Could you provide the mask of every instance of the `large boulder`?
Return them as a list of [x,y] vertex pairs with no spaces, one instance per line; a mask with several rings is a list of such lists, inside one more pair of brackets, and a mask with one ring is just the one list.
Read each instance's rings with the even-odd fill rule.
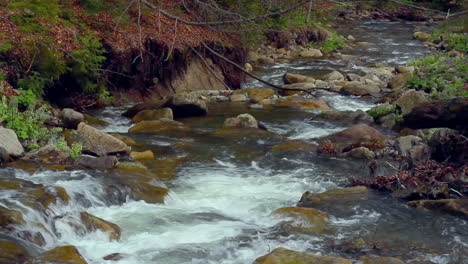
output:
[[340,152],[344,151],[345,152],[358,147],[365,147],[371,150],[383,149],[387,140],[383,134],[377,130],[365,124],[358,124],[350,127],[342,131],[333,134],[328,136],[323,137],[318,140],[320,144],[329,143],[333,144],[337,149]]
[[406,87],[408,83],[411,79],[412,77],[412,73],[410,72],[404,72],[406,73],[401,73],[393,77],[389,83],[389,87],[392,89],[397,89],[401,88]]
[[83,122],[85,118],[83,114],[74,110],[69,108],[66,108],[62,110],[62,115],[61,113],[62,118],[62,122],[64,127],[70,129],[76,129],[79,123]]
[[86,212],[81,212],[80,215],[81,220],[84,225],[88,231],[103,230],[101,231],[108,232],[109,234],[109,239],[112,240],[119,240],[121,235],[121,230],[119,226],[115,224],[102,219]]
[[266,255],[258,258],[255,260],[254,264],[352,264],[353,261],[339,257],[321,256],[303,252],[295,251],[284,248],[277,248],[273,250],[273,251]]
[[15,243],[11,241],[5,240],[0,240],[0,264],[5,264],[22,263],[25,261],[30,257],[27,251],[22,247]]
[[315,83],[315,79],[310,77],[298,74],[288,73],[286,73],[283,78],[285,83],[287,84],[302,83]]
[[362,82],[353,81],[343,86],[340,92],[345,94],[356,95],[367,95],[376,93],[380,92],[380,88],[376,85],[361,83]]
[[76,248],[75,246],[61,246],[45,252],[40,255],[30,259],[23,264],[41,264],[45,263],[64,264],[88,264]]
[[452,199],[430,200],[422,200],[412,201],[408,202],[408,205],[415,208],[432,210],[445,212],[450,214],[459,216],[468,217],[468,199],[464,198],[459,199]]
[[165,106],[171,108],[173,112],[175,118],[181,118],[207,115],[208,109],[206,103],[202,100],[191,94],[185,93],[177,94],[172,97]]
[[73,142],[77,142],[82,144],[82,148],[83,152],[93,153],[99,156],[105,156],[111,154],[124,152],[128,152],[128,147],[125,143],[118,139],[110,135],[95,128],[84,123],[80,123],[77,128],[77,133],[71,136]]
[[19,157],[23,155],[24,154],[24,150],[16,134],[13,130],[0,127],[0,147],[4,148],[8,154],[10,156],[15,157]]
[[395,104],[400,108],[403,115],[410,113],[413,109],[415,107],[420,104],[427,102],[429,101],[426,97],[424,92],[412,89],[405,92],[395,101]]
[[162,108],[160,109],[156,109],[144,110],[139,112],[132,118],[131,123],[137,123],[142,121],[153,120],[157,120],[163,118],[169,119],[173,120],[173,112],[171,108]]
[[223,124],[223,128],[259,128],[259,124],[257,120],[251,115],[247,113],[239,115],[237,117],[227,118]]

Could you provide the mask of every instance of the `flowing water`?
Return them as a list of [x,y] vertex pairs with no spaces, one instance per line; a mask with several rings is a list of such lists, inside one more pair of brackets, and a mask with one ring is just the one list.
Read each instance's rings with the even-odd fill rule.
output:
[[[346,186],[349,178],[367,177],[365,162],[321,158],[312,153],[275,153],[268,151],[272,145],[288,139],[301,139],[313,145],[315,138],[345,129],[336,124],[309,120],[314,112],[280,109],[249,109],[241,104],[211,104],[209,117],[181,120],[192,130],[177,135],[157,134],[125,134],[130,126],[127,119],[120,116],[125,108],[109,108],[99,113],[99,117],[110,121],[111,125],[101,128],[108,132],[117,132],[130,136],[145,149],[152,149],[159,159],[171,157],[187,157],[177,169],[175,175],[151,183],[169,188],[170,192],[164,204],[151,204],[130,199],[125,190],[120,190],[114,195],[109,195],[108,188],[114,182],[112,172],[96,171],[71,171],[60,172],[44,171],[32,174],[16,169],[0,169],[0,179],[26,180],[50,186],[64,187],[71,197],[70,203],[52,205],[45,216],[18,201],[22,194],[14,192],[0,192],[0,205],[21,209],[28,224],[23,229],[38,231],[37,224],[41,224],[45,245],[31,250],[38,252],[62,245],[75,245],[89,263],[232,264],[250,264],[257,258],[278,247],[311,252],[318,254],[343,256],[357,261],[361,254],[396,256],[419,263],[468,263],[468,227],[466,221],[455,217],[411,209],[403,202],[386,195],[373,194],[367,199],[352,203],[327,204],[318,208],[331,214],[329,230],[324,233],[296,233],[285,230],[284,218],[271,214],[277,208],[296,205],[304,191],[319,192]],[[299,61],[288,64],[274,65],[264,72],[264,77],[278,83],[285,71],[309,74],[335,69],[346,72],[359,72],[369,63],[402,64],[415,57],[427,53],[420,43],[411,39],[410,24],[380,21],[363,23],[351,29],[350,33],[361,41],[377,43],[356,51],[363,59],[362,63],[330,60]],[[247,111],[266,125],[268,129],[285,137],[247,135],[239,136],[221,136],[211,134],[221,127],[224,119]],[[119,225],[123,229],[120,241],[109,241],[108,236],[101,231],[87,232],[80,225],[79,214],[82,210]],[[326,98],[335,109],[342,110],[369,109],[372,103],[357,98],[326,94]],[[373,245],[360,250],[348,245],[361,239]],[[103,257],[113,253],[121,253],[123,257],[120,261],[105,261]],[[193,146],[188,150],[173,148],[181,140]],[[250,81],[246,86],[254,88],[260,84]]]

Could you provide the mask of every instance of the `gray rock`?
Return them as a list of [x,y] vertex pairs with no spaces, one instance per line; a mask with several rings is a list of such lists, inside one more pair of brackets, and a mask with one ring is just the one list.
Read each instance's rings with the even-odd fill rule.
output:
[[325,81],[337,81],[344,80],[345,78],[343,74],[337,71],[333,71],[323,76],[321,79]]
[[406,114],[410,113],[413,109],[415,107],[420,104],[427,102],[428,102],[428,100],[425,95],[424,92],[412,89],[403,93],[395,102],[396,105],[400,107],[402,114]]
[[359,81],[361,77],[362,76],[358,76],[360,75],[349,73],[351,74],[347,74],[346,77],[346,79],[349,81]]
[[62,121],[65,128],[72,129],[76,129],[79,123],[83,122],[84,120],[84,115],[74,110],[69,108],[66,108],[62,110]]
[[118,159],[114,156],[96,157],[88,155],[80,155],[75,159],[75,163],[76,165],[91,169],[110,169],[114,168],[117,164],[118,163]]
[[419,137],[411,135],[406,136],[400,137],[395,141],[395,147],[402,155],[406,156],[409,154],[409,150],[415,146],[420,144],[422,141],[423,140]]
[[308,49],[300,52],[299,55],[301,57],[314,57],[312,58],[322,57],[323,55],[321,51],[317,49]]
[[380,117],[378,120],[378,124],[379,123],[384,127],[391,129],[396,125],[396,115],[393,113]]
[[19,157],[23,155],[24,151],[23,147],[19,141],[17,136],[15,132],[13,130],[0,127],[0,147],[2,147],[5,149],[9,156],[14,157]]
[[248,106],[250,107],[248,108],[255,109],[262,109],[265,107],[261,104],[252,104]]
[[391,81],[389,83],[389,87],[392,89],[397,89],[401,88],[406,87],[408,83],[411,79],[412,77],[412,73],[410,72],[404,72],[406,73],[401,73],[393,77]]
[[225,128],[259,128],[259,124],[257,120],[251,115],[247,113],[239,115],[237,117],[229,118],[226,119],[223,126]]
[[80,123],[77,128],[77,136],[74,141],[81,143],[83,148],[83,152],[88,152],[93,153],[99,156],[105,156],[113,153],[128,152],[128,147],[125,143],[118,139],[110,135],[95,128],[84,123]]
[[171,108],[167,108],[143,110],[139,112],[132,118],[131,123],[137,123],[142,121],[151,120],[156,120],[164,118],[167,119],[173,120],[173,112]]
[[316,80],[315,84],[317,88],[327,88],[329,87],[329,83],[325,81],[320,80]]
[[353,81],[353,82],[347,84],[342,88],[340,92],[347,94],[356,95],[367,95],[380,92],[380,88],[378,86],[374,85],[365,84],[360,82]]
[[0,146],[0,164],[7,162],[8,162],[9,159],[9,155],[6,149]]

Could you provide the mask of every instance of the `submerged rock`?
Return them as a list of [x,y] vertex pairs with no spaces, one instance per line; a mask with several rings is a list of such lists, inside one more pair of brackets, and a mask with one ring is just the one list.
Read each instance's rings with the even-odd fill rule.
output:
[[143,110],[139,112],[132,118],[131,123],[137,123],[142,121],[163,119],[168,119],[172,120],[173,118],[173,113],[171,109],[169,108],[160,108],[162,109],[147,110]]
[[312,90],[317,87],[316,86],[315,83],[295,83],[293,84],[288,84],[281,86],[282,90],[280,90],[280,95],[285,96],[290,96],[298,94],[303,94],[306,92],[300,90],[307,90],[305,91]]
[[88,264],[76,248],[75,246],[61,246],[45,252],[38,256],[33,258],[26,261],[25,264],[41,264],[45,263],[64,264]]
[[313,151],[314,148],[309,144],[302,140],[296,139],[298,140],[289,140],[285,142],[278,144],[274,145],[271,149],[272,152],[308,152]]
[[79,155],[74,161],[76,165],[84,167],[90,169],[111,169],[115,167],[118,162],[118,159],[114,156],[96,157],[89,155]]
[[[296,232],[303,232],[308,233],[312,232],[317,233],[325,232],[328,221],[329,214],[325,212],[311,208],[297,207],[283,207],[285,208],[280,208],[274,211],[274,214],[292,218],[296,221],[300,222],[299,226],[292,225],[287,228],[291,231]],[[304,222],[306,226],[302,225]]]
[[135,125],[128,130],[129,133],[142,132],[156,133],[159,132],[168,132],[176,130],[184,129],[186,128],[183,123],[180,122],[167,119],[158,119],[160,120],[143,121]]
[[237,117],[227,118],[223,124],[223,128],[259,128],[259,124],[257,120],[251,115],[247,113],[239,115]]
[[22,247],[11,241],[5,240],[0,240],[0,264],[5,264],[22,263],[27,260],[30,256],[28,252]]
[[369,198],[370,190],[365,187],[361,186],[351,187],[338,189],[334,189],[326,191],[321,193],[317,193],[305,192],[298,203],[298,206],[303,206],[312,207],[328,203],[346,202],[355,201],[359,201],[364,200]]
[[351,260],[348,260],[340,257],[320,256],[307,253],[303,252],[295,251],[284,248],[277,248],[268,254],[259,258],[255,260],[254,264],[352,264]]
[[24,151],[23,147],[19,141],[17,136],[15,132],[13,130],[0,127],[0,147],[1,147],[6,150],[6,152],[9,156],[14,157],[19,157],[23,155]]
[[391,257],[374,257],[365,256],[361,257],[362,264],[404,264],[406,263],[397,258]]
[[89,232],[99,229],[103,231],[108,232],[110,240],[119,240],[121,235],[121,230],[119,226],[115,224],[102,219],[86,212],[81,212],[80,215],[81,220]]
[[454,215],[468,217],[468,199],[464,198],[458,199],[452,199],[430,200],[425,200],[411,201],[407,203],[409,206],[414,207],[420,209],[425,209],[444,212]]
[[150,150],[146,150],[148,151],[138,152],[134,151],[130,153],[130,155],[133,159],[138,160],[151,160],[155,158],[155,157],[154,153]]
[[163,98],[165,99],[157,100],[152,100],[154,101],[138,104],[132,107],[122,114],[122,116],[130,118],[132,118],[139,112],[145,110],[150,110],[159,109],[163,107],[171,99],[169,98]]
[[230,101],[233,102],[244,102],[248,101],[248,99],[246,95],[242,94],[234,94],[230,96]]
[[23,215],[20,211],[15,210],[4,207],[0,205],[0,231],[7,232],[11,232],[15,227],[20,226],[26,223],[24,220]]

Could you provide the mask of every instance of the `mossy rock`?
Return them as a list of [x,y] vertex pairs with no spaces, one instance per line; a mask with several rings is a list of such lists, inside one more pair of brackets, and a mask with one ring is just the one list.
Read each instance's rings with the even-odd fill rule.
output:
[[137,152],[135,151],[130,153],[130,157],[131,157],[136,160],[153,160],[155,157],[154,153],[150,150],[148,150],[141,152]]
[[362,264],[404,264],[406,263],[397,258],[389,257],[374,257],[365,256],[361,257]]
[[134,199],[139,200],[143,200],[149,203],[163,204],[165,199],[165,197],[169,192],[170,191],[166,188],[156,186],[149,183],[139,183],[133,182],[135,183],[130,183],[128,184],[132,190],[132,195]]
[[331,109],[330,107],[324,100],[320,99],[307,99],[301,96],[293,95],[294,96],[284,97],[286,98],[281,98],[279,102],[273,105],[274,107],[283,108],[288,108],[309,109]]
[[143,132],[155,133],[162,132],[169,132],[173,131],[186,129],[186,128],[183,123],[180,122],[167,119],[159,119],[161,120],[143,121],[135,125],[129,129],[128,133]]
[[268,254],[259,258],[255,260],[254,264],[352,264],[352,261],[341,257],[320,256],[308,253],[297,251],[290,250],[285,248],[277,248]]
[[309,232],[320,233],[325,232],[328,220],[329,214],[325,212],[315,209],[311,208],[297,207],[284,207],[274,211],[274,214],[293,218],[310,226],[306,226],[300,225],[298,228],[293,225],[292,230],[301,232],[302,231],[309,233]]
[[148,168],[146,166],[139,162],[119,162],[116,167],[117,169],[124,170],[131,173],[144,173],[148,172]]
[[27,260],[30,256],[27,251],[15,243],[11,241],[5,240],[0,240],[0,264],[22,263]]
[[314,148],[309,144],[302,140],[288,140],[288,141],[275,145],[271,148],[272,153],[273,152],[308,152],[313,151]]
[[61,246],[63,247],[58,247],[51,250],[45,252],[38,256],[28,260],[24,264],[41,264],[45,263],[64,264],[88,264],[76,248],[75,246]]
[[109,124],[109,123],[103,120],[101,120],[92,116],[87,114],[82,114],[84,115],[84,119],[85,123],[86,123],[93,126],[108,126]]
[[187,159],[187,157],[171,157],[173,158],[160,159],[152,161],[151,160],[151,165],[148,165],[152,168],[154,168],[154,173],[159,180],[170,180],[174,178],[176,174],[176,171],[177,167],[184,163]]
[[135,147],[133,146],[138,146],[138,144],[131,138],[130,137],[119,134],[110,134],[114,137],[120,140],[126,144],[128,146]]
[[321,193],[317,193],[305,192],[302,196],[298,204],[301,206],[318,206],[327,203],[340,203],[354,201],[359,201],[363,200],[368,199],[371,192],[368,188],[361,186],[355,186],[357,187],[352,187],[336,189],[329,190]]
[[86,212],[81,212],[80,215],[81,220],[86,228],[90,231],[96,230],[98,229],[109,233],[109,236],[110,240],[119,240],[121,235],[121,230],[119,226],[115,224],[102,219]]

